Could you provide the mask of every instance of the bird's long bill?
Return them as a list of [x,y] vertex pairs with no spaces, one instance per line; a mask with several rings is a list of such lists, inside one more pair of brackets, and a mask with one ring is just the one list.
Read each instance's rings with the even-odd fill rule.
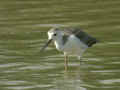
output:
[[41,52],[42,51],[46,50],[44,49],[48,47],[47,46],[52,42],[52,39],[48,40],[48,42],[41,48]]

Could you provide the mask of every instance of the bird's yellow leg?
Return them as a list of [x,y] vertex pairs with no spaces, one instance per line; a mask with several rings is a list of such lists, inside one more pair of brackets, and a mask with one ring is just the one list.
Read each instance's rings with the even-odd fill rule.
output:
[[69,56],[65,55],[65,60],[64,67],[65,65],[65,70],[67,70],[68,66],[68,57]]

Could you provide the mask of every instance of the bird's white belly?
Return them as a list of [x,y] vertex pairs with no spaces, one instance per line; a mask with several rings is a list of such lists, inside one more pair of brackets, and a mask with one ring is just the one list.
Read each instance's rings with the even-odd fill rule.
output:
[[72,55],[76,54],[80,54],[84,52],[88,47],[86,45],[73,35],[71,35],[68,40],[64,46],[63,51],[67,53],[68,54],[74,54]]

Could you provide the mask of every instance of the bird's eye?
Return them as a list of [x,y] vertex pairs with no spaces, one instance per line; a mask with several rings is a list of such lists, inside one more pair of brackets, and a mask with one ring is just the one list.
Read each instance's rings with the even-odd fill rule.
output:
[[55,32],[54,36],[58,35],[56,34]]

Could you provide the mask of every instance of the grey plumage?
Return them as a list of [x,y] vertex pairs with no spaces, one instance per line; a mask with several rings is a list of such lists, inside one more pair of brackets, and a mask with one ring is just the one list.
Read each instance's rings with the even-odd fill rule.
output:
[[63,37],[63,41],[62,39],[63,42],[63,46],[67,41],[69,36],[68,35],[64,35]]
[[79,38],[81,41],[87,45],[89,46],[87,47],[90,47],[98,41],[93,37],[89,35],[85,32],[83,32],[83,31],[79,29],[75,29],[73,33],[74,35],[75,33],[75,36]]
[[99,41],[95,40],[97,39],[89,35],[85,32],[83,31],[79,28],[69,28],[65,27],[67,28],[54,28],[54,30],[62,30],[63,31],[65,35],[63,37],[63,44],[65,44],[67,40],[67,39],[69,36],[69,35],[73,34],[78,38],[85,44],[89,47],[90,47]]

